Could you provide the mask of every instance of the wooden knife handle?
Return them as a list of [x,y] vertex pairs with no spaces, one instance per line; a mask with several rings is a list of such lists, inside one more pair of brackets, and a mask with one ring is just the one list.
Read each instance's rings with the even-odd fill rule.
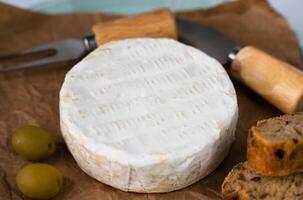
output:
[[170,10],[166,9],[160,9],[154,11],[133,16],[126,17],[103,23],[98,24],[93,26],[93,31],[96,37],[96,41],[99,46],[110,41],[128,38],[143,37],[152,37],[156,38],[163,37],[177,39],[177,32],[175,19],[173,14]]
[[250,46],[248,46],[241,49],[236,55],[231,65],[231,75],[245,84],[268,101],[279,109],[285,113],[292,113],[303,110],[303,71],[300,70],[289,64],[275,58],[260,50]]

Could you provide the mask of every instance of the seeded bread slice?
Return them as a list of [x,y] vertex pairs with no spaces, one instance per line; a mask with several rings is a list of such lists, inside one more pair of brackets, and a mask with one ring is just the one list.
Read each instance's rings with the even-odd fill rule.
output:
[[251,128],[248,135],[247,156],[248,163],[256,172],[265,176],[286,176],[296,172],[303,172],[303,112],[291,115],[285,115],[260,121],[255,126]]
[[222,185],[222,193],[224,200],[253,200],[257,199],[270,200],[283,200],[281,199],[290,200],[303,200],[303,173],[294,174],[290,176],[280,177],[276,177],[260,176],[253,170],[248,166],[247,162],[237,164],[225,179]]

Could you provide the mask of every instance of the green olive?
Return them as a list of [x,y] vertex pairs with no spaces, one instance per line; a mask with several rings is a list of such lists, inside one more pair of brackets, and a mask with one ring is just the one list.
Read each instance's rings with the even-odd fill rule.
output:
[[58,194],[62,186],[63,181],[63,177],[59,170],[53,166],[46,164],[40,163],[31,164],[27,165],[20,170],[17,175],[16,179],[19,190],[26,196],[31,198],[38,199],[48,199],[53,197]]
[[15,151],[20,155],[26,159],[34,161],[38,161],[46,158],[53,154],[55,150],[55,144],[54,140],[48,132],[41,128],[32,126],[28,126],[21,128],[14,132],[12,138],[12,145]]

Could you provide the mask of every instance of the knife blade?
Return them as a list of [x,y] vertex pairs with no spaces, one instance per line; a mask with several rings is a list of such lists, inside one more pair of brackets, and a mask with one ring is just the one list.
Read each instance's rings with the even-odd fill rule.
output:
[[184,40],[211,56],[217,59],[220,63],[226,67],[232,77],[243,83],[280,110],[285,113],[293,113],[303,110],[303,72],[297,68],[272,56],[261,50],[251,46],[245,46],[241,47],[236,43],[221,33],[209,27],[189,21],[181,19],[177,19],[177,26],[179,37],[184,38]]
[[239,46],[233,41],[225,36],[221,33],[209,27],[204,26],[188,20],[180,19],[176,19],[178,35],[182,41],[183,39],[185,43],[189,43],[190,45],[194,46],[212,57],[216,58],[222,65],[226,65],[228,62],[228,56],[234,49]]

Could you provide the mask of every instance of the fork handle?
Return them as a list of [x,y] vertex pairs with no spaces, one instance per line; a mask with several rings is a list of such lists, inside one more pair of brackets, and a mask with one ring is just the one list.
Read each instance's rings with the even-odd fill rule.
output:
[[97,44],[101,45],[110,41],[118,40],[127,38],[146,37],[152,37],[156,38],[163,37],[177,39],[177,32],[175,19],[173,14],[170,10],[166,9],[160,9],[154,11],[132,16],[121,18],[107,22],[94,25],[92,29],[95,35]]

